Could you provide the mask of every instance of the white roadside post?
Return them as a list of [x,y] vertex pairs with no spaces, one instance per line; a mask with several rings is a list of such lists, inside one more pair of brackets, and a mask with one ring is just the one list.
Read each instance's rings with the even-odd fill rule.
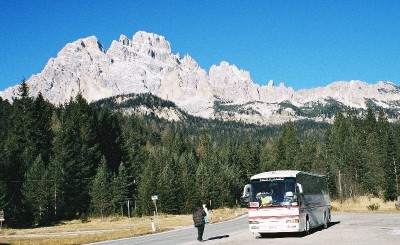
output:
[[4,211],[2,209],[0,212],[0,231],[2,229],[2,225],[3,221],[5,221],[4,215]]
[[153,218],[151,218],[151,223],[152,231],[155,232],[156,230]]
[[130,200],[128,197],[127,202],[128,215],[128,219],[129,229],[131,229],[131,224],[130,209]]

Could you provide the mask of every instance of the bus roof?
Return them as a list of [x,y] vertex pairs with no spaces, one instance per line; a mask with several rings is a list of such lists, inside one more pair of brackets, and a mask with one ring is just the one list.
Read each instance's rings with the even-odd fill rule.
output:
[[323,175],[312,173],[305,172],[301,171],[293,170],[276,170],[278,171],[273,171],[265,172],[254,175],[249,179],[255,179],[274,178],[278,178],[293,177],[297,177],[299,173],[305,174],[308,175],[323,177]]
[[296,177],[299,172],[301,172],[302,171],[288,170],[281,170],[277,171],[272,171],[260,173],[255,175],[250,178],[253,179],[270,178],[275,178],[280,177],[284,178],[285,177]]

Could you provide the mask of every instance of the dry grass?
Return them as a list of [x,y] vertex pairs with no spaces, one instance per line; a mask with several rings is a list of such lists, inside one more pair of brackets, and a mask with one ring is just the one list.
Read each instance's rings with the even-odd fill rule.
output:
[[[18,244],[41,245],[57,244],[61,245],[68,244],[80,244],[136,236],[153,233],[151,225],[151,216],[137,218],[136,216],[130,219],[124,217],[94,218],[90,218],[88,223],[83,223],[79,220],[65,222],[56,226],[28,229],[2,229],[0,232],[0,244]],[[335,200],[331,201],[332,211],[355,212],[399,212],[395,205],[396,202],[383,202],[380,198],[364,197],[356,197],[358,198],[348,199],[342,202]],[[160,225],[158,230],[158,224],[156,221],[157,232],[174,229],[178,229],[182,227],[193,226],[192,215],[169,215],[161,214],[159,217]],[[226,221],[247,213],[247,210],[243,208],[235,208],[233,209],[223,208],[209,211],[210,219],[211,223]],[[368,208],[372,206],[379,208],[373,211]]]
[[385,202],[381,199],[372,197],[364,196],[348,199],[342,202],[338,200],[331,201],[331,206],[333,211],[354,212],[395,212],[400,211],[396,207],[397,202],[393,201],[389,202]]
[[[80,244],[136,236],[153,233],[151,225],[151,216],[138,218],[136,217],[129,219],[125,217],[115,217],[102,219],[100,218],[90,218],[88,223],[83,223],[79,220],[65,222],[56,226],[30,229],[4,229],[0,231],[0,243],[19,244],[45,245],[52,244]],[[174,229],[179,229],[180,227],[193,226],[192,215],[167,215],[161,214],[159,217],[159,227],[156,219],[154,219],[158,232]],[[238,208],[233,209],[223,208],[224,209],[209,210],[210,222],[214,223],[229,220],[247,212],[247,210]]]

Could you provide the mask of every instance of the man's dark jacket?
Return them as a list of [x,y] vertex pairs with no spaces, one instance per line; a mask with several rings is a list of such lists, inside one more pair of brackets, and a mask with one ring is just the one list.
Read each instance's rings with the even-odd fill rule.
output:
[[205,225],[205,222],[204,217],[206,216],[206,212],[201,208],[198,208],[194,214],[193,215],[194,226],[198,227],[199,226]]

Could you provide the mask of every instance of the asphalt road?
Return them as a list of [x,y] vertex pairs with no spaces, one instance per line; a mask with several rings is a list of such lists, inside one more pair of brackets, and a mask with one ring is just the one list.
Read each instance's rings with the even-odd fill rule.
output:
[[[192,244],[198,244],[197,237],[197,229],[193,226],[188,226],[180,229],[166,232],[130,238],[122,239],[111,241],[107,241],[93,244],[112,245],[137,244],[172,245],[176,245],[183,244],[187,245]],[[247,215],[245,215],[233,220],[226,222],[211,224],[206,224],[203,237],[207,244],[213,241],[226,239],[238,233],[236,232],[246,232],[251,234],[248,229],[247,220]]]
[[[266,238],[260,238],[258,234],[253,234],[248,230],[247,215],[228,222],[205,225],[206,226],[203,238],[206,240],[205,244],[287,244],[294,244],[298,245],[307,244],[364,244],[375,245],[400,244],[400,213],[341,213],[334,212],[332,215],[332,221],[328,229],[314,229],[309,236],[299,236],[296,234],[286,234],[286,233],[270,236]],[[162,233],[143,236],[99,243],[95,244],[172,244],[183,244],[187,245],[192,244],[198,244],[197,237],[197,229],[191,226],[176,230]]]

